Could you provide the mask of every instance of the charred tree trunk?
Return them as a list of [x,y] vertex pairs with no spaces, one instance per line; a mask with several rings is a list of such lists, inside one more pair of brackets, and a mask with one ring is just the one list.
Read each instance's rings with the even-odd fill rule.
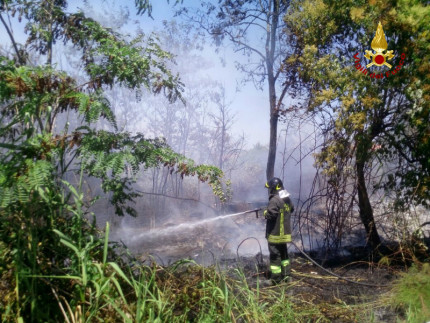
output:
[[278,115],[271,107],[270,126],[270,131],[269,148],[267,165],[266,172],[266,176],[267,180],[269,180],[274,177],[274,169],[276,157],[277,143],[277,133]]
[[[367,243],[372,249],[374,251],[380,246],[381,242],[376,226],[374,218],[373,211],[368,194],[365,177],[365,164],[371,160],[370,153],[372,149],[372,143],[375,138],[383,132],[384,119],[387,115],[387,111],[383,105],[374,110],[371,125],[368,131],[359,133],[356,139],[357,144],[356,159],[357,191],[360,217],[366,231]],[[384,92],[384,103],[387,99],[387,92]]]
[[360,218],[365,228],[367,239],[367,243],[374,251],[381,244],[381,240],[377,231],[374,219],[373,211],[368,194],[366,186],[364,169],[365,163],[362,161],[356,161],[357,183],[357,187],[359,206],[359,210]]
[[276,39],[278,24],[279,22],[280,6],[279,0],[274,0],[272,4],[273,8],[271,15],[270,28],[268,28],[268,34],[266,40],[266,61],[268,81],[270,106],[270,127],[269,150],[266,171],[266,178],[269,180],[274,177],[274,170],[276,157],[277,143],[277,127],[279,115],[277,109],[276,103],[277,101],[275,84],[276,86],[276,77],[274,71],[274,66],[276,43]]

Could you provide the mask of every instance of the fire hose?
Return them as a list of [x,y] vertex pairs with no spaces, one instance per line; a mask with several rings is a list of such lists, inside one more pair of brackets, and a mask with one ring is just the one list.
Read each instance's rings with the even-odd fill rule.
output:
[[307,254],[302,250],[292,241],[291,240],[291,244],[304,256],[312,263],[327,273],[331,275],[347,282],[356,284],[369,287],[388,287],[388,285],[374,284],[362,282],[355,281],[341,276],[325,268],[319,264],[314,260]]
[[[331,275],[347,282],[359,285],[370,287],[389,287],[389,285],[368,283],[355,281],[345,277],[343,277],[325,268],[319,264],[300,248],[297,245],[297,244],[292,241],[290,243],[306,258],[313,264],[324,271],[330,275]],[[255,212],[256,214],[256,218],[258,218],[258,212],[262,210],[261,208],[256,208],[258,209],[254,209],[235,214],[235,215],[246,214]],[[252,238],[257,240],[260,246],[258,239],[251,237],[242,241],[239,245],[237,249],[237,255],[240,246],[244,241],[249,239]],[[261,245],[260,247],[260,254],[261,252]]]

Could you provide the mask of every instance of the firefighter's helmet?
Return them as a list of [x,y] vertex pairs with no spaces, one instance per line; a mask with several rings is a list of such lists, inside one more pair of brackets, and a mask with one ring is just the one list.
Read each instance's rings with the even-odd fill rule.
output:
[[275,177],[273,178],[267,182],[266,181],[265,187],[268,188],[270,193],[274,193],[284,189],[282,181],[278,178]]

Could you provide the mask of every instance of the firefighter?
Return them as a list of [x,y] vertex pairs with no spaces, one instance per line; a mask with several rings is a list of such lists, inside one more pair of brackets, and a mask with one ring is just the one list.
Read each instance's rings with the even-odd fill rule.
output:
[[275,177],[268,181],[264,186],[268,189],[269,197],[269,202],[267,207],[264,211],[264,216],[266,219],[266,238],[268,241],[268,246],[270,257],[270,277],[273,283],[276,284],[284,280],[286,281],[290,281],[291,268],[287,248],[287,243],[291,241],[291,227],[290,220],[291,214],[294,210],[293,204],[290,198],[290,194],[284,189],[282,181],[278,178]]

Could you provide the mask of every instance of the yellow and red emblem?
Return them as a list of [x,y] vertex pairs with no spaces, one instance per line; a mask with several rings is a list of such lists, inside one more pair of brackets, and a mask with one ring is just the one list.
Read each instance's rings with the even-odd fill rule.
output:
[[387,60],[391,60],[394,56],[393,54],[393,50],[388,50],[385,54],[383,53],[388,47],[384,32],[382,26],[381,22],[379,22],[375,36],[372,41],[371,46],[376,53],[374,53],[370,50],[366,50],[366,55],[363,56],[369,60],[373,61],[366,66],[368,68],[373,65],[380,66],[384,65],[389,68],[393,67],[387,63]]

